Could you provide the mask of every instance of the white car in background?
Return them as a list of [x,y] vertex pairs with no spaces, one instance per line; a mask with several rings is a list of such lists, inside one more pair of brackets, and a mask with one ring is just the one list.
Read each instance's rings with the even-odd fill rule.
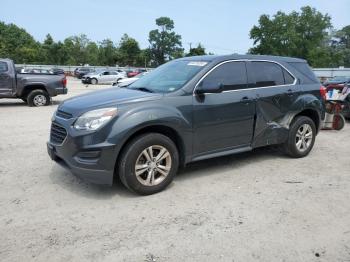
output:
[[105,70],[103,71],[95,72],[87,74],[82,77],[82,83],[87,84],[94,84],[92,85],[99,84],[111,84],[115,82],[116,81],[126,78],[125,72],[121,71],[113,70]]
[[133,77],[129,78],[120,79],[114,82],[113,81],[113,86],[120,87],[125,87],[133,83],[139,79],[140,78],[147,74],[149,72],[144,72],[142,73],[141,73]]

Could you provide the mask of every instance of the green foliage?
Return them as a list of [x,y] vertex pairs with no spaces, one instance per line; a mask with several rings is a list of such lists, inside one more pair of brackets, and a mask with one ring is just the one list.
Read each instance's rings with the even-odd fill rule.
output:
[[205,48],[199,43],[197,47],[195,48],[191,48],[188,54],[185,55],[187,56],[197,56],[206,55]]
[[126,34],[124,34],[120,41],[119,46],[119,60],[121,65],[126,66],[134,66],[137,64],[139,55],[141,51],[138,43],[135,39],[130,37]]
[[333,50],[334,48],[338,54],[340,58],[338,63],[346,67],[350,67],[350,25],[349,25],[334,33],[334,37],[332,43]]
[[173,31],[174,27],[174,21],[167,17],[161,17],[156,20],[156,25],[160,28],[150,31],[149,35],[149,39],[150,47],[152,58],[156,65],[162,64],[169,60],[183,56],[183,50],[181,40],[181,36],[177,34]]
[[99,50],[99,62],[103,65],[114,66],[116,61],[116,48],[112,40],[108,39],[106,39],[101,42],[100,41]]
[[40,44],[36,42],[32,36],[23,29],[20,28],[13,24],[6,24],[0,21],[0,57],[6,57],[10,56],[15,62],[20,63],[25,63],[31,61],[35,61],[38,56]]
[[0,21],[0,57],[12,58],[17,63],[47,64],[58,65],[85,65],[83,64],[114,66],[118,64],[122,66],[148,66],[151,59],[151,55],[149,49],[141,50],[137,41],[126,34],[123,35],[118,46],[115,45],[112,40],[106,39],[97,43],[91,40],[84,34],[72,36],[67,38],[62,42],[61,41],[55,42],[49,33],[42,43],[36,42],[33,37],[24,30],[12,24],[6,24]]
[[329,57],[329,50],[326,50],[328,33],[332,27],[330,15],[326,14],[324,15],[313,8],[307,6],[301,8],[301,12],[297,12],[295,11],[289,14],[285,14],[284,12],[278,12],[271,18],[267,15],[263,15],[260,17],[258,26],[254,26],[250,32],[250,36],[254,41],[254,47],[250,49],[250,53],[257,54],[263,54],[289,56],[297,57],[307,59],[311,65],[315,66],[327,64],[334,58]]

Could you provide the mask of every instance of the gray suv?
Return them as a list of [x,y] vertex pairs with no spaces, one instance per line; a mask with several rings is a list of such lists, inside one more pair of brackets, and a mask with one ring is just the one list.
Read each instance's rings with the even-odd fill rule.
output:
[[126,88],[112,88],[87,94],[67,100],[59,106],[53,117],[51,128],[50,140],[47,144],[48,152],[52,159],[83,179],[100,184],[112,184],[116,174],[126,187],[139,194],[152,194],[160,191],[170,184],[179,167],[195,161],[248,151],[258,147],[278,145],[291,157],[298,158],[308,155],[313,146],[324,115],[324,98],[325,92],[305,60],[285,57],[240,55],[228,56],[202,56],[178,59],[164,64]]

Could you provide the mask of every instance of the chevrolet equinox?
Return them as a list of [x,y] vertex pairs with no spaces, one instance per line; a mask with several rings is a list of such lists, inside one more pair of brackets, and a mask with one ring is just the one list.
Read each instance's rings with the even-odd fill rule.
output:
[[290,157],[299,158],[308,155],[312,148],[324,116],[324,99],[325,91],[305,60],[285,57],[242,55],[228,56],[199,56],[174,60],[159,67],[125,88],[111,88],[68,99],[59,106],[52,119],[50,139],[47,145],[49,156],[55,161],[68,169],[74,174],[90,182],[111,185],[116,174],[126,187],[136,193],[146,195],[161,191],[171,183],[179,167],[191,162],[231,154],[249,151],[255,148],[271,145],[279,145]]

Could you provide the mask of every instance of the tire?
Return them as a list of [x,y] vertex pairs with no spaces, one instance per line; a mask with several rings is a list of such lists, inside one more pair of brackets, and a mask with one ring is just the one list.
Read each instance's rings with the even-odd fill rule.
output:
[[341,114],[336,114],[334,117],[333,124],[333,128],[334,130],[338,130],[338,131],[343,129],[345,125],[345,119],[343,115]]
[[96,85],[98,82],[99,81],[95,78],[92,78],[90,81],[90,82],[92,85]]
[[[179,164],[179,157],[177,148],[173,141],[169,138],[161,134],[155,133],[149,133],[137,137],[127,144],[121,155],[119,163],[119,177],[123,184],[130,190],[141,195],[150,195],[164,190],[172,181],[177,172]],[[153,159],[149,159],[150,155],[150,147],[152,147],[152,151]],[[160,161],[156,161],[159,156]],[[137,165],[139,166],[137,171]]]
[[39,90],[35,90],[31,91],[27,97],[27,101],[29,106],[33,107],[46,106],[50,104],[50,97],[46,91],[37,89]]
[[[295,158],[299,158],[304,157],[308,155],[312,149],[314,145],[316,133],[316,128],[315,124],[311,118],[304,116],[299,116],[294,119],[291,124],[290,127],[287,141],[282,146],[285,153],[291,157]],[[311,136],[307,135],[311,133]]]

